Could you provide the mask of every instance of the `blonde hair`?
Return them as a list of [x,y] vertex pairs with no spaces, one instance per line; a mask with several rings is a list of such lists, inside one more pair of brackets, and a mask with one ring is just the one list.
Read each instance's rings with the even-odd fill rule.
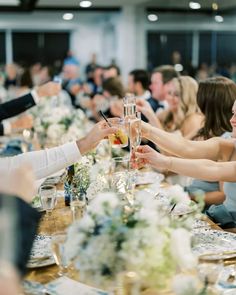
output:
[[[187,117],[195,113],[200,113],[200,110],[197,104],[197,99],[198,83],[192,77],[188,76],[181,76],[177,78],[175,78],[171,81],[175,81],[178,83],[180,91],[180,99],[178,109],[174,120],[174,114],[170,111],[167,115],[164,121],[164,124],[167,130],[172,131],[179,129],[181,129],[183,123],[186,118]],[[172,125],[169,128],[168,125]]]

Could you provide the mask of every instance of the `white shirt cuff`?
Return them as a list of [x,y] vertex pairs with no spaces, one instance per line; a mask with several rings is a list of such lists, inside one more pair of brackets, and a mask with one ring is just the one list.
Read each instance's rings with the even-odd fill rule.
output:
[[12,128],[11,127],[11,123],[7,121],[3,121],[5,122],[2,122],[3,126],[4,135],[8,135],[11,134]]
[[39,96],[36,90],[34,88],[31,92],[31,96],[32,95],[36,105],[37,104],[38,104],[40,100]]

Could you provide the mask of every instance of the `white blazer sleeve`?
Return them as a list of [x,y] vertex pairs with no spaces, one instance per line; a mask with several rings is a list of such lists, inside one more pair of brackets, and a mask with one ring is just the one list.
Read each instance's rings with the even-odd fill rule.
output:
[[0,158],[0,169],[5,171],[9,173],[10,172],[24,163],[27,163],[31,165],[35,174],[37,180],[48,176],[58,171],[59,170],[71,165],[76,162],[81,158],[81,155],[76,143],[77,142],[71,142],[58,147],[37,151],[29,152],[12,157]]

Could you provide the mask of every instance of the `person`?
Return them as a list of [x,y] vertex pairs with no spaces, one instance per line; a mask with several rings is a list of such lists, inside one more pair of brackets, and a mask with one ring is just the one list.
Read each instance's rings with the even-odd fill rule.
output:
[[[149,90],[150,80],[149,75],[147,71],[142,69],[135,69],[129,73],[128,80],[128,91],[134,94],[137,99],[143,99],[148,101],[155,113],[158,108],[162,107],[159,102],[159,101],[152,98],[151,93]],[[147,120],[143,115],[142,119],[147,121]]]
[[193,138],[197,133],[203,121],[203,117],[201,113],[197,104],[196,98],[197,94],[198,86],[197,82],[192,78],[188,76],[181,76],[181,77],[173,79],[167,83],[165,87],[166,91],[166,100],[168,103],[169,108],[165,110],[156,116],[156,115],[151,108],[147,102],[143,100],[137,100],[138,110],[142,112],[152,125],[170,132],[180,131],[181,135],[187,138]]
[[85,72],[87,78],[87,82],[93,82],[93,75],[94,71],[98,64],[97,63],[97,57],[96,53],[93,53],[91,57],[91,61],[86,65]]
[[[198,132],[194,140],[205,140],[214,137],[221,136],[225,138],[230,138],[231,136],[232,127],[230,123],[230,119],[232,115],[232,108],[235,98],[235,85],[232,80],[222,77],[214,77],[200,82],[197,97],[197,103],[204,117],[204,125]],[[225,199],[225,194],[223,190],[223,183],[215,182],[209,182],[198,179],[194,179],[190,185],[185,187],[186,190],[193,198],[196,191],[200,190],[204,192],[205,209],[206,208],[213,204],[221,204]],[[225,183],[224,188],[228,185]]]
[[113,78],[120,78],[120,68],[116,65],[111,64],[111,65],[108,66],[103,69],[103,80],[105,81],[106,79]]
[[76,162],[86,153],[90,150],[96,147],[99,142],[110,134],[116,133],[117,129],[113,127],[109,127],[105,121],[101,121],[95,125],[91,130],[85,137],[73,142],[68,143],[54,148],[44,150],[29,152],[12,157],[0,158],[0,169],[4,169],[7,174],[27,161],[31,165],[37,180],[48,176]]
[[[158,153],[148,146],[145,146],[138,148],[136,155],[140,165],[149,164],[155,168],[164,169],[183,175],[201,179],[208,181],[226,181],[224,189],[226,195],[226,199],[222,205],[212,205],[207,212],[208,216],[218,223],[220,223],[223,228],[235,227],[236,223],[236,210],[235,193],[236,189],[235,184],[229,182],[236,182],[236,157],[235,140],[231,138],[231,140],[220,137],[214,137],[204,141],[191,141],[178,136],[153,127],[149,124],[142,122],[142,135],[146,138],[154,142],[164,150],[178,157],[166,156]],[[236,137],[236,101],[232,107],[233,115],[230,121],[233,128],[233,137]]]
[[39,87],[35,89],[34,89],[29,93],[25,95],[7,102],[0,104],[0,135],[8,134],[11,133],[11,129],[17,127],[17,126],[18,125],[13,122],[12,123],[6,122],[1,122],[4,120],[17,115],[23,112],[36,105],[40,98],[46,96],[52,96],[58,94],[61,88],[60,84],[58,83],[53,82],[49,82]]
[[[0,184],[0,214],[3,218],[7,218],[5,225],[1,230],[2,237],[0,253],[1,253],[0,262],[4,262],[14,266],[21,277],[26,273],[26,266],[30,253],[41,215],[36,209],[32,208],[29,204],[32,200],[35,193],[34,176],[31,167],[24,165],[11,171],[9,175],[5,174],[3,170],[0,170],[1,183]],[[2,215],[4,211],[7,215]]]
[[82,85],[82,81],[79,76],[79,67],[77,63],[71,62],[70,63],[69,61],[65,63],[63,67],[63,84],[62,86],[63,90],[67,91],[71,99],[71,102],[74,108],[79,108],[79,103],[77,106],[76,96],[81,90]]
[[165,102],[167,91],[166,87],[169,81],[170,82],[173,78],[177,78],[179,77],[179,73],[175,70],[173,66],[169,65],[164,65],[154,69],[151,76],[151,80],[150,89],[152,93],[152,97],[159,102],[160,106],[157,110],[157,112],[168,106]]
[[97,111],[102,110],[107,117],[114,116],[119,117],[123,115],[123,103],[122,98],[124,97],[125,93],[124,87],[120,79],[116,77],[112,77],[105,80],[102,85],[103,90],[103,94],[101,95],[98,94],[94,96],[93,101],[92,109],[93,111],[93,117],[98,121],[101,117]]

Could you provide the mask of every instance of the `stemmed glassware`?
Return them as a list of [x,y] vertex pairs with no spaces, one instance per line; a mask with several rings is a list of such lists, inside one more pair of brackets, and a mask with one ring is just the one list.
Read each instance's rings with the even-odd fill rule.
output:
[[72,219],[73,221],[80,220],[84,215],[86,211],[86,198],[85,194],[79,194],[75,192],[72,189],[71,196],[70,205],[72,213]]
[[205,294],[219,295],[222,293],[217,289],[216,284],[217,282],[220,274],[223,268],[223,260],[221,255],[216,253],[211,253],[209,254],[204,254],[200,256],[199,255],[198,270],[198,274],[200,279],[204,284],[204,289],[206,290]]
[[59,268],[58,274],[59,276],[63,276],[67,274],[68,270],[68,263],[65,254],[65,250],[66,234],[64,233],[59,233],[57,234],[56,234],[52,237],[51,246],[52,251],[55,261]]
[[53,185],[42,185],[40,188],[39,193],[42,206],[43,209],[46,210],[46,216],[48,217],[50,213],[51,213],[55,206],[56,202],[56,197],[57,191],[55,186]]

